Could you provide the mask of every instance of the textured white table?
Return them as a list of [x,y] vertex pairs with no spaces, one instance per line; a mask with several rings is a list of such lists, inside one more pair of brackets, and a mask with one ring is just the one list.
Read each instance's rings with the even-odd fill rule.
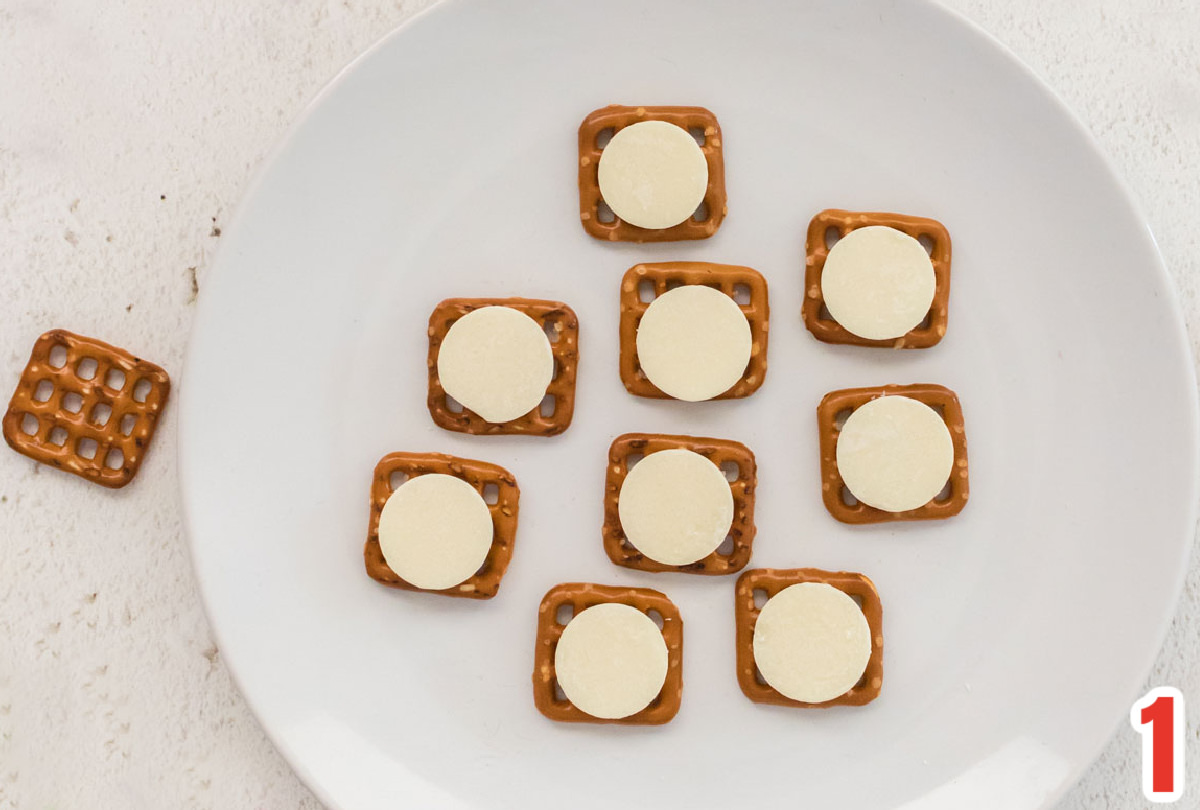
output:
[[[225,223],[255,169],[314,93],[347,61],[427,3],[423,0],[107,0],[0,0],[0,389],[6,398],[38,333],[61,326],[126,346],[178,374],[195,302]],[[0,450],[0,808],[319,808],[268,742],[230,680],[199,603],[180,520],[173,417],[167,420],[136,482],[112,493]],[[1200,4],[1184,0],[946,0],[1015,50],[1084,120],[1125,178],[1147,216],[1181,292],[1195,347],[1200,326]],[[1200,807],[1200,558],[1196,553],[1181,604],[1149,682],[1179,686],[1190,699],[1190,807]],[[1060,810],[1141,807],[1139,741],[1121,717],[1113,717],[1114,737]]]

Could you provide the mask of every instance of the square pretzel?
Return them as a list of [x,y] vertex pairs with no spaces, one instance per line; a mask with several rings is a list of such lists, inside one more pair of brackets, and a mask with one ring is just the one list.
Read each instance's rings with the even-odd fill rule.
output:
[[[890,385],[833,391],[824,397],[817,408],[823,501],[828,511],[840,522],[855,524],[948,518],[961,512],[969,497],[968,464],[964,421],[961,405],[954,392],[940,385],[928,384]],[[847,501],[848,490],[837,467],[836,454],[837,441],[844,419],[839,419],[839,414],[850,412],[882,395],[902,395],[921,402],[939,412],[949,429],[953,448],[954,462],[948,484],[948,496],[942,500],[937,498],[916,509],[900,512],[888,512],[855,500],[851,503]]]
[[[854,212],[829,208],[813,217],[808,227],[806,241],[805,295],[802,306],[802,317],[807,328],[820,342],[875,347],[916,349],[934,346],[944,337],[947,327],[951,261],[951,241],[947,228],[936,220],[890,213]],[[879,340],[863,338],[850,332],[830,315],[825,305],[821,280],[824,266],[831,248],[826,234],[835,230],[839,239],[852,231],[867,226],[885,226],[893,228],[923,242],[929,250],[935,276],[935,291],[927,319],[899,338]]]
[[[51,330],[38,338],[3,419],[3,436],[12,449],[33,459],[110,488],[120,488],[129,483],[138,472],[170,393],[169,375],[160,367],[101,341],[60,330]],[[54,365],[60,353],[64,363]]]
[[[612,562],[619,566],[653,572],[675,572],[708,575],[722,575],[734,573],[745,567],[751,556],[756,529],[754,521],[755,492],[757,483],[755,458],[749,448],[735,441],[659,434],[626,434],[617,438],[610,446],[605,485],[604,522],[602,533],[604,549]],[[669,565],[652,560],[640,552],[629,542],[621,525],[619,514],[619,497],[622,485],[630,469],[629,458],[638,454],[644,456],[668,449],[687,449],[706,457],[724,472],[726,465],[734,465],[737,470],[736,478],[729,482],[733,497],[734,515],[729,537],[731,545],[728,551],[722,552],[720,547],[704,558],[686,565]]]
[[[727,212],[721,129],[715,115],[703,107],[642,106],[636,107],[612,105],[591,112],[579,127],[579,164],[580,220],[585,230],[595,238],[607,241],[649,242],[691,240],[708,238],[716,232]],[[606,222],[600,220],[602,199],[598,180],[598,166],[603,149],[598,140],[602,133],[614,134],[626,126],[648,120],[664,121],[701,135],[701,148],[708,166],[708,183],[702,205],[698,212],[705,214],[699,221],[694,216],[675,226],[661,229],[647,229],[624,222],[609,211],[613,219]]]
[[[549,719],[562,722],[611,723],[631,725],[658,725],[670,721],[677,713],[681,704],[683,624],[678,608],[662,592],[644,588],[613,587],[587,583],[565,583],[554,586],[543,598],[539,607],[537,633],[532,680],[534,703],[538,710]],[[611,719],[598,718],[581,710],[560,694],[555,672],[555,654],[558,642],[567,624],[559,622],[559,609],[569,605],[572,618],[588,608],[602,603],[618,603],[632,606],[652,618],[656,612],[662,621],[661,631],[667,648],[668,666],[662,690],[646,708],[625,718]]]
[[638,361],[636,342],[638,326],[651,301],[642,301],[643,293],[652,293],[656,297],[675,287],[687,285],[703,285],[717,289],[736,301],[749,322],[751,333],[751,358],[743,375],[730,389],[712,399],[719,400],[748,397],[763,384],[767,367],[769,312],[767,282],[761,274],[749,267],[689,261],[639,264],[629,269],[622,278],[620,294],[620,323],[619,374],[628,392],[636,396],[659,399],[674,399],[649,381]]
[[[863,706],[879,696],[882,686],[883,660],[882,606],[874,584],[866,575],[847,572],[830,572],[812,568],[787,570],[756,569],[745,572],[737,580],[735,592],[736,662],[738,683],[744,694],[753,702],[805,708],[826,708],[836,706]],[[756,665],[753,649],[754,630],[761,609],[756,600],[756,592],[763,593],[764,603],[789,586],[806,582],[825,583],[849,595],[859,603],[870,629],[872,651],[860,681],[846,693],[827,701],[816,703],[803,702],[787,697],[766,683]]]
[[[477,435],[493,435],[506,434],[548,436],[559,434],[568,428],[572,420],[575,402],[575,387],[579,356],[579,321],[573,310],[563,302],[517,298],[455,298],[442,301],[431,314],[429,321],[428,380],[428,408],[435,424],[446,430]],[[437,362],[440,346],[453,323],[471,311],[490,306],[503,306],[519,311],[533,319],[547,331],[554,359],[554,375],[547,389],[547,397],[541,406],[518,418],[502,423],[489,422],[462,405],[452,411],[449,398],[438,377]]]
[[[370,513],[367,539],[364,548],[364,559],[367,574],[374,580],[393,588],[466,598],[487,599],[495,596],[513,553],[518,518],[519,488],[513,475],[500,465],[435,453],[410,453],[396,452],[384,456],[376,465],[370,493]],[[444,474],[459,478],[474,487],[485,500],[492,518],[494,530],[492,543],[484,563],[472,577],[450,588],[439,590],[421,588],[404,580],[389,567],[383,555],[378,536],[379,519],[384,506],[394,490],[393,476],[400,475],[407,479],[426,474]],[[488,487],[495,487],[495,502],[489,502]]]

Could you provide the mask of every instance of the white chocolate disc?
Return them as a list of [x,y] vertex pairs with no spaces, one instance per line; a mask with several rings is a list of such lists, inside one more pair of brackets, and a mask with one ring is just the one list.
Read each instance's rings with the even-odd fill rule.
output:
[[505,306],[489,306],[468,313],[451,325],[438,351],[437,368],[440,381],[447,393],[465,407],[489,422],[502,423],[521,417],[539,406],[553,377],[554,361],[549,339],[540,325],[526,314]]
[[708,166],[704,153],[687,130],[668,122],[650,120],[629,125],[617,131],[601,153],[598,165],[598,185],[604,201],[620,219],[629,224],[648,229],[663,229],[677,225],[692,217],[705,195],[708,182]]
[[685,285],[665,292],[650,303],[639,324],[636,339],[638,361],[649,381],[671,397],[686,401],[700,401],[710,399],[727,391],[741,379],[751,358],[752,342],[750,326],[745,315],[731,297],[717,290],[701,285]]
[[686,565],[708,556],[719,546],[728,534],[733,520],[734,505],[731,488],[720,468],[704,456],[686,449],[671,449],[648,454],[631,469],[622,484],[618,504],[621,527],[632,545],[648,558],[667,565]]
[[663,688],[668,668],[668,650],[660,630],[650,618],[632,606],[618,603],[603,603],[588,608],[577,615],[567,624],[557,644],[554,661],[556,678],[566,696],[576,707],[597,718],[617,719],[633,715],[647,707]]
[[836,460],[838,471],[854,497],[870,506],[890,512],[901,512],[925,506],[943,489],[952,472],[954,453],[951,435],[942,417],[930,407],[909,397],[891,395],[880,397],[861,406],[851,413],[837,439]]
[[872,650],[870,627],[859,605],[847,594],[825,583],[799,583],[788,587],[767,601],[757,618],[753,636],[753,652],[756,665],[768,684],[787,697],[803,702],[820,703],[842,696],[858,683],[866,669]]
[[475,574],[484,563],[492,543],[494,529],[490,511],[478,491],[462,479],[444,474],[426,474],[409,479],[392,493],[381,511],[378,527],[379,541],[387,566],[411,585],[432,590],[441,590],[460,584]]
[[826,306],[834,319],[854,335],[872,340],[884,340],[902,337],[921,323],[929,312],[936,291],[936,277],[930,257],[920,242],[899,230],[885,226],[869,226],[853,230],[839,240],[829,252],[821,276],[821,287]]

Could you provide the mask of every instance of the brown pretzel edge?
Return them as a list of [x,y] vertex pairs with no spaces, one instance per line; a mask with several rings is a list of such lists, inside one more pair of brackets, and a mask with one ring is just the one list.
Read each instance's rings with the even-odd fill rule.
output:
[[[575,403],[575,387],[579,356],[579,321],[573,310],[563,302],[518,298],[456,298],[442,301],[430,316],[428,331],[429,338],[428,367],[428,409],[436,425],[447,430],[476,435],[495,435],[506,434],[548,436],[560,434],[567,429],[572,421]],[[539,407],[516,419],[501,423],[490,423],[464,406],[460,413],[449,409],[446,393],[438,377],[437,362],[439,348],[453,323],[471,311],[490,306],[503,306],[522,312],[556,335],[550,343],[555,363],[554,375],[546,393],[554,399],[554,411],[544,416]]]
[[711,286],[737,301],[737,288],[744,285],[749,291],[749,303],[738,305],[747,318],[751,331],[751,358],[743,375],[731,388],[712,399],[719,400],[747,397],[757,391],[764,381],[766,372],[769,324],[769,306],[767,282],[761,274],[749,267],[698,262],[641,263],[630,268],[623,277],[620,290],[619,371],[621,379],[628,392],[636,396],[659,399],[673,399],[650,381],[641,368],[637,356],[636,341],[638,326],[650,303],[641,301],[639,286],[644,282],[652,283],[656,297],[677,286],[692,285]]
[[[807,329],[821,342],[876,347],[917,349],[934,346],[941,341],[947,329],[951,260],[951,241],[947,228],[936,220],[890,213],[874,213],[829,209],[819,213],[811,220],[807,230],[806,247],[805,295],[802,306],[802,316]],[[825,306],[821,282],[823,269],[830,250],[826,245],[826,231],[834,228],[841,238],[854,230],[868,226],[888,226],[917,239],[925,238],[932,243],[931,257],[936,283],[934,296],[927,319],[902,337],[877,341],[861,337],[850,332],[830,316]]]
[[[163,368],[101,341],[60,330],[50,330],[38,338],[3,418],[3,436],[10,447],[20,454],[110,488],[120,488],[129,483],[138,472],[170,393],[170,380]],[[88,380],[77,373],[81,362],[88,359],[96,361],[95,374]],[[65,349],[66,361],[61,367],[50,366],[50,354],[58,345]],[[53,387],[48,399],[39,402],[34,396],[41,382],[49,382]],[[38,425],[34,434],[27,434],[21,427],[26,414],[36,418]],[[82,403],[77,411],[68,410],[64,401],[70,393],[79,397]],[[114,370],[124,375],[121,387],[108,386],[108,374]],[[142,402],[133,399],[134,389],[144,381],[150,385]],[[91,458],[82,455],[81,446],[86,439],[97,443]],[[112,450],[121,453],[120,467],[110,468],[106,461]],[[111,409],[102,422],[97,410],[101,405]],[[120,427],[130,416],[134,420],[127,433]],[[57,434],[65,437],[60,444],[52,440]]]
[[[370,493],[370,514],[367,540],[364,546],[364,559],[367,575],[388,587],[457,597],[488,599],[496,595],[513,553],[518,517],[519,489],[515,479],[505,468],[494,464],[435,453],[410,453],[396,452],[384,456],[376,465]],[[497,487],[497,501],[488,505],[494,528],[492,544],[484,563],[476,574],[456,586],[440,590],[420,588],[405,581],[386,564],[378,538],[379,519],[384,505],[392,493],[391,475],[401,472],[410,478],[426,474],[442,474],[451,475],[466,481],[484,497],[488,484]]]
[[[585,230],[595,238],[607,241],[648,242],[690,240],[708,238],[716,232],[727,212],[721,129],[715,115],[703,107],[669,106],[633,107],[613,105],[593,111],[585,118],[579,129],[579,166],[580,220]],[[603,130],[611,129],[614,133],[627,126],[647,120],[664,121],[681,127],[686,130],[699,129],[704,132],[704,143],[701,147],[708,165],[708,184],[703,203],[707,212],[706,220],[698,221],[692,218],[672,227],[661,229],[646,229],[625,222],[614,216],[613,222],[604,223],[599,220],[599,205],[602,201],[598,179],[598,167],[602,149],[597,146],[597,137]]]
[[[883,522],[948,518],[961,512],[969,497],[968,463],[964,421],[961,405],[954,392],[940,385],[928,384],[890,385],[833,391],[823,398],[817,410],[821,467],[822,495],[827,510],[840,522],[852,524],[866,524]],[[949,496],[944,500],[933,500],[919,508],[901,512],[888,512],[858,501],[852,506],[843,500],[843,490],[846,486],[837,467],[836,447],[840,429],[837,424],[837,414],[847,410],[851,411],[882,395],[902,395],[926,404],[942,415],[950,432],[954,455],[954,464],[949,481]]]
[[[735,597],[737,679],[742,692],[753,702],[804,708],[826,708],[836,706],[863,706],[879,696],[882,687],[883,659],[882,605],[874,585],[866,575],[848,572],[832,572],[811,568],[786,570],[756,569],[745,572],[737,579]],[[871,635],[872,651],[861,680],[846,693],[831,700],[818,703],[809,703],[788,698],[761,679],[754,657],[753,648],[754,629],[761,609],[755,605],[755,590],[765,591],[768,599],[791,585],[806,582],[825,583],[857,599],[867,620]]]
[[[605,487],[603,538],[604,549],[611,561],[618,566],[653,572],[674,572],[707,575],[727,575],[741,570],[750,560],[755,533],[754,512],[756,482],[756,466],[754,454],[745,446],[735,441],[685,436],[631,433],[620,436],[610,445]],[[636,549],[626,537],[619,519],[619,497],[622,485],[629,471],[628,458],[635,454],[649,455],[668,449],[687,449],[706,457],[719,468],[726,462],[736,463],[739,471],[737,479],[730,483],[734,506],[734,515],[730,533],[732,548],[727,554],[716,550],[698,561],[685,565],[668,565],[650,559]]]
[[[564,722],[637,725],[659,725],[670,721],[679,710],[682,693],[682,660],[683,626],[678,608],[662,592],[644,588],[624,588],[585,583],[565,583],[554,586],[544,597],[539,607],[537,635],[532,679],[534,703],[538,710],[549,719]],[[603,719],[587,714],[569,701],[556,695],[557,686],[554,665],[556,647],[566,625],[557,623],[557,615],[560,605],[571,604],[573,617],[590,607],[605,603],[617,603],[629,605],[646,614],[655,610],[663,619],[662,631],[668,654],[668,669],[662,690],[645,709],[628,717],[616,719]]]

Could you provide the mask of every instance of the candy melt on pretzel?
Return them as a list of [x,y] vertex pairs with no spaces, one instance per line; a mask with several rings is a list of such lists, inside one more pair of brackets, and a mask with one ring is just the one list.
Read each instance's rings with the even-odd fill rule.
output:
[[493,522],[489,509],[478,491],[462,479],[449,475],[435,473],[416,476],[406,481],[393,492],[384,505],[379,518],[378,539],[386,563],[396,574],[414,586],[430,590],[441,590],[460,584],[476,573],[486,560],[493,538]]
[[491,423],[502,423],[521,417],[540,405],[553,378],[554,360],[550,341],[540,325],[526,314],[504,306],[488,306],[469,312],[451,325],[438,351],[437,374],[445,391],[462,405]]
[[648,379],[666,394],[684,401],[702,401],[718,396],[736,384],[745,372],[751,357],[752,341],[749,321],[734,300],[722,292],[703,285],[686,285],[669,290],[651,301],[637,327],[636,344],[638,363]]
[[731,488],[722,471],[704,456],[687,449],[671,449],[648,454],[631,469],[622,484],[618,504],[621,526],[630,542],[646,557],[667,565],[686,565],[706,557],[718,547],[728,534],[733,522],[734,505]]
[[580,710],[600,719],[617,719],[631,716],[646,708],[663,689],[668,669],[668,650],[661,631],[649,617],[634,607],[619,603],[601,603],[588,608],[577,615],[567,624],[557,644],[554,658],[555,676],[567,698]]
[[754,660],[766,683],[788,698],[809,703],[821,703],[843,695],[857,684],[867,667],[872,652],[871,631],[867,620],[858,604],[847,594],[825,583],[806,582],[789,586],[768,600],[762,609],[754,626],[753,641]]
[[936,292],[936,277],[929,254],[916,239],[894,228],[883,226],[867,226],[850,231],[830,249],[821,276],[821,287],[826,307],[833,318],[852,334],[871,340],[884,340],[902,337],[920,324],[929,312]]
[[921,507],[930,502],[943,488],[948,480],[954,464],[954,450],[950,433],[942,416],[923,403],[905,396],[885,395],[864,404],[851,413],[837,437],[836,458],[838,472],[854,497],[870,506],[890,512],[901,512]]
[[692,217],[705,195],[708,183],[708,164],[703,152],[690,133],[681,127],[664,121],[647,120],[618,129],[601,153],[597,170],[601,196],[617,217],[629,224],[648,229],[663,229],[677,225]]

